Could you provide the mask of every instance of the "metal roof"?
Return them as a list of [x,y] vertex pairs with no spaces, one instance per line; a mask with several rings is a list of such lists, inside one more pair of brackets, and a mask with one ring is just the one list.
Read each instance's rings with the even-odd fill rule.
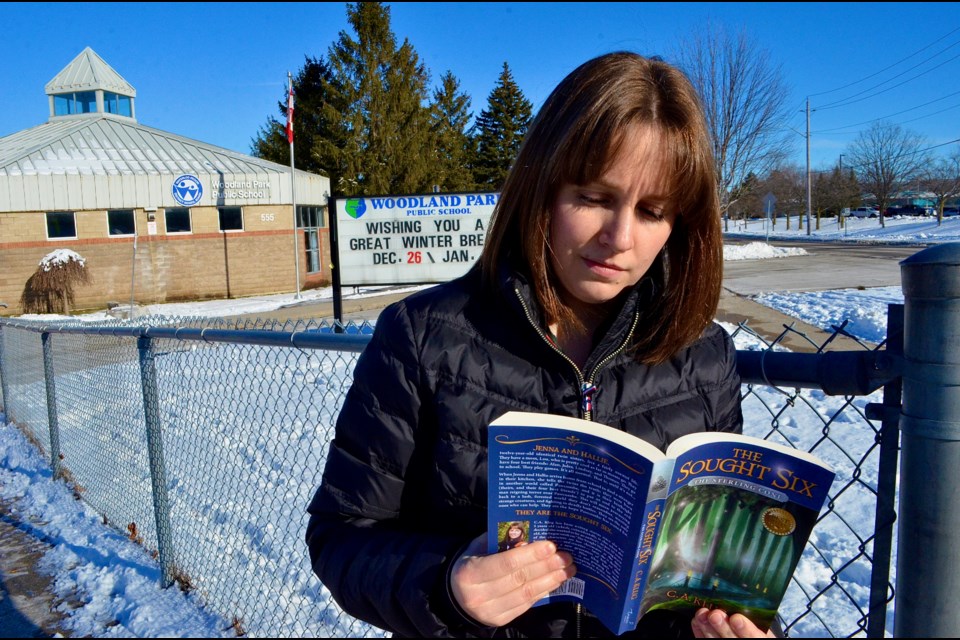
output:
[[87,47],[45,86],[45,92],[49,95],[80,91],[90,91],[100,89],[132,97],[136,97],[136,90],[119,74],[89,47]]
[[197,173],[250,174],[259,173],[289,173],[289,167],[236,152],[142,125],[130,119],[109,114],[87,114],[83,117],[58,119],[0,138],[0,176],[41,175],[168,175],[192,172]]
[[[99,112],[52,116],[46,123],[0,138],[0,213],[63,210],[83,210],[178,205],[171,185],[180,175],[191,174],[206,186],[198,206],[279,204],[293,202],[294,187],[289,167],[139,124],[133,117]],[[88,47],[46,86],[47,94],[84,90],[111,91],[133,97],[135,90]],[[329,193],[329,177],[297,170],[293,172],[297,197],[313,204],[325,203]]]

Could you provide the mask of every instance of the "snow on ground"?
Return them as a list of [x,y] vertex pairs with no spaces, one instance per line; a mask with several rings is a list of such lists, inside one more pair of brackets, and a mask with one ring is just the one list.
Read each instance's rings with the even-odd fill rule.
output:
[[[71,634],[96,637],[154,637],[173,636],[222,637],[235,635],[230,622],[205,610],[195,598],[176,589],[160,590],[158,563],[126,537],[103,525],[94,511],[75,499],[64,484],[52,481],[49,466],[16,428],[0,418],[0,498],[12,505],[12,513],[30,533],[53,544],[38,569],[54,577],[54,589],[60,596],[78,599],[81,605],[68,611]],[[960,241],[960,218],[950,218],[941,225],[929,219],[888,219],[885,229],[875,220],[851,220],[845,229],[838,228],[835,221],[825,221],[808,236],[805,226],[794,224],[792,231],[768,229],[763,221],[730,224],[729,236],[753,241],[741,247],[726,247],[725,260],[773,259],[787,255],[803,255],[805,251],[770,247],[766,239],[865,242],[925,243]],[[903,300],[898,286],[877,289],[762,295],[757,301],[822,328],[852,318],[862,338],[873,341],[885,335],[886,304]],[[206,302],[150,305],[144,313],[212,317],[228,314],[265,312],[302,301],[331,299],[332,288],[304,291],[298,299],[290,294]],[[382,288],[346,289],[345,297],[377,295]],[[103,312],[74,318],[93,321],[109,318]],[[59,320],[58,316],[19,316],[24,319]],[[829,553],[830,545],[825,536],[818,543]]]

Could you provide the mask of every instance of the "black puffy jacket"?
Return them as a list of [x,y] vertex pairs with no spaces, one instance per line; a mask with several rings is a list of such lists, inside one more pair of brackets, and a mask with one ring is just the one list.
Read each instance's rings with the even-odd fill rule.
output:
[[[380,315],[373,338],[356,363],[353,382],[338,419],[321,484],[308,509],[310,516],[306,537],[314,570],[345,612],[401,636],[560,637],[610,635],[593,617],[568,602],[533,608],[502,629],[483,628],[459,612],[447,589],[447,570],[468,542],[486,530],[487,474],[486,425],[510,409],[585,417],[632,433],[663,449],[680,435],[706,430],[741,431],[740,381],[735,368],[736,353],[729,335],[715,323],[706,329],[700,339],[660,366],[639,365],[624,346],[636,325],[637,310],[650,300],[652,285],[642,280],[598,341],[582,372],[549,343],[526,283],[514,274],[505,278],[498,294],[481,287],[479,268],[460,278],[414,294],[386,308]],[[640,636],[690,636],[688,620],[649,621],[641,620]],[[592,387],[592,415],[584,415],[581,391]]]

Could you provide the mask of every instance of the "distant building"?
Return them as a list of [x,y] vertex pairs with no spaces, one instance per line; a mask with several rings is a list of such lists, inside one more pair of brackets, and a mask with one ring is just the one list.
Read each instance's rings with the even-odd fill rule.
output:
[[905,205],[917,205],[923,207],[935,207],[937,204],[937,195],[931,192],[916,190],[906,190],[898,193],[891,199],[894,204]]
[[[289,292],[330,282],[327,200],[330,192],[329,178],[298,170],[292,194],[291,168],[138,124],[136,117],[136,90],[88,46],[45,86],[50,108],[46,123],[0,138],[0,301],[8,304],[3,314],[21,314],[19,302],[23,288],[43,257],[57,249],[70,249],[83,257],[93,281],[76,289],[75,309],[103,309],[111,302],[144,304]],[[295,242],[292,203],[295,195],[299,228]]]

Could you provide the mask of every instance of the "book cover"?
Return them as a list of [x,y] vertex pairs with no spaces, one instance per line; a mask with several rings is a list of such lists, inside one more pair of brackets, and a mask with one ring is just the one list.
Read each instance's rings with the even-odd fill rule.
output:
[[674,460],[658,539],[640,611],[641,615],[654,609],[695,611],[702,607],[742,613],[762,629],[769,629],[819,515],[835,474],[814,456],[757,439],[721,433],[698,433],[679,440],[666,451]]
[[676,441],[665,454],[645,441],[607,426],[568,417],[511,411],[489,425],[488,551],[492,553],[534,540],[549,539],[573,555],[579,572],[538,604],[562,600],[580,602],[617,635],[635,628],[640,617],[654,609],[695,612],[700,606],[744,613],[763,629],[769,627],[823,504],[834,474],[812,455],[753,438],[716,432],[692,434]]

